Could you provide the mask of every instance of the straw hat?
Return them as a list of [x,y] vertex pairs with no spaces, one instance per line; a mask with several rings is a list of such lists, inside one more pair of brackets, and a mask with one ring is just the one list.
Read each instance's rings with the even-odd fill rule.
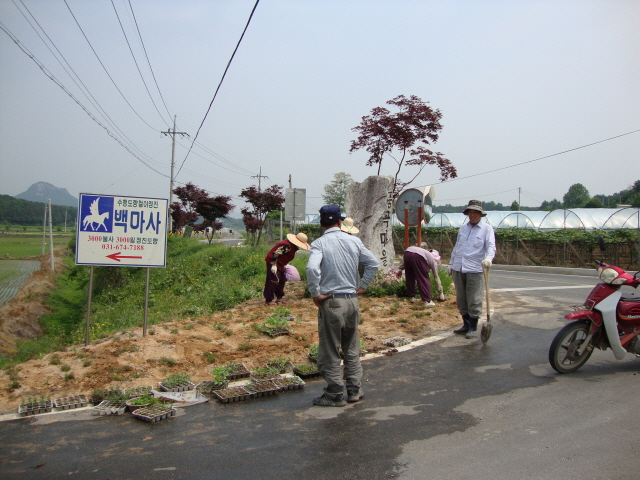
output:
[[341,230],[347,233],[351,234],[355,234],[359,233],[359,229],[358,228],[354,226],[354,220],[350,217],[346,217],[342,222],[341,226]]
[[296,246],[301,249],[310,250],[310,246],[307,242],[308,238],[306,234],[300,232],[296,235],[290,234],[292,233],[287,234],[287,240]]

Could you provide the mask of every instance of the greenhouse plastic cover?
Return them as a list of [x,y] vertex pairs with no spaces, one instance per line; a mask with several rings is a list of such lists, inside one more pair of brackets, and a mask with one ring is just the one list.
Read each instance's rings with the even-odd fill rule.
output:
[[[481,220],[490,224],[494,229],[513,228],[532,229],[549,231],[564,229],[608,230],[629,229],[639,229],[640,208],[592,208],[586,209],[580,208],[578,209],[560,209],[552,211],[486,211],[487,215]],[[426,227],[434,228],[441,227],[458,228],[467,222],[467,216],[462,213],[434,213]]]

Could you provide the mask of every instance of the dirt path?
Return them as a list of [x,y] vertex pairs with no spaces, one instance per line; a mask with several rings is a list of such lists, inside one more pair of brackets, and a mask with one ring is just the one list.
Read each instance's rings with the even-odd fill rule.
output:
[[[52,399],[75,394],[92,394],[94,389],[125,388],[140,386],[154,386],[171,373],[187,372],[194,383],[212,379],[211,368],[231,361],[243,363],[250,369],[263,368],[270,359],[288,356],[294,364],[309,363],[308,348],[318,342],[317,327],[317,311],[311,299],[303,298],[304,286],[300,283],[293,283],[286,288],[287,306],[296,320],[289,322],[291,334],[274,337],[258,332],[255,327],[265,321],[277,307],[265,306],[263,299],[253,299],[221,313],[150,326],[147,335],[143,337],[141,328],[123,331],[104,339],[93,341],[88,346],[77,345],[19,365],[13,370],[3,370],[0,375],[0,412],[8,413],[17,409],[21,398],[31,395],[50,395]],[[363,321],[360,327],[360,335],[368,352],[387,351],[391,349],[382,341],[397,335],[414,340],[432,335],[459,323],[453,297],[433,308],[426,308],[422,302],[411,303],[398,297],[375,298],[364,297],[359,300]],[[30,289],[43,290],[36,272],[15,299],[27,294]],[[27,303],[23,300],[22,307],[28,309]]]

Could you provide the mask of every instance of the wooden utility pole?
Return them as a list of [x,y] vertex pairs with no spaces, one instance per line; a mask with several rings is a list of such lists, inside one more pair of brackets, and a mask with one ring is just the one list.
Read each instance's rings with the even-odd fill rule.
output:
[[268,178],[270,177],[266,176],[262,176],[261,173],[261,168],[260,166],[259,174],[255,176],[250,177],[253,178],[258,178],[258,191],[261,192],[261,178],[269,179]]
[[188,136],[187,132],[176,132],[176,116],[174,116],[173,130],[170,129],[166,132],[160,132],[164,135],[172,135],[172,152],[171,161],[170,182],[169,205],[169,211],[168,220],[169,232],[173,231],[172,230],[172,218],[170,212],[172,201],[173,193],[174,173],[175,151],[175,135]]

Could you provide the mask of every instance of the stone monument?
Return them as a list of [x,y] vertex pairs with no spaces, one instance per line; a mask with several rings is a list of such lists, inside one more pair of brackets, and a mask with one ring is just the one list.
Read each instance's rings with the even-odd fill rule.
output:
[[358,236],[364,244],[379,260],[379,272],[386,273],[393,267],[395,259],[395,252],[393,244],[392,217],[394,204],[393,195],[394,178],[390,176],[370,176],[361,183],[355,182],[348,187],[345,198],[345,215],[353,218],[355,226],[360,229]]

